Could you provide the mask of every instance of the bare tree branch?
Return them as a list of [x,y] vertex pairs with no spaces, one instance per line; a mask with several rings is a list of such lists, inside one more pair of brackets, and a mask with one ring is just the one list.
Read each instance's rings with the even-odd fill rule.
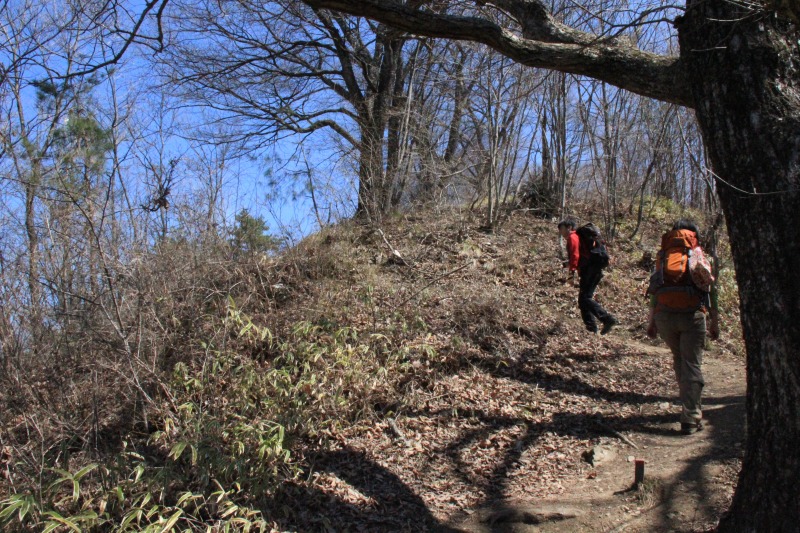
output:
[[[494,3],[519,22],[522,31],[520,36],[487,18],[437,13],[394,0],[303,0],[316,9],[330,9],[374,19],[398,29],[419,35],[480,42],[527,66],[545,68],[592,77],[638,94],[689,107],[694,105],[681,61],[677,58],[642,51],[628,42],[612,40],[602,40],[593,34],[582,32],[556,22],[539,0],[504,0]],[[481,0],[475,0],[478,5],[486,4]]]
[[[65,79],[89,75],[116,64],[123,58],[131,45],[138,41],[152,40],[157,43],[156,50],[160,51],[163,46],[163,39],[162,18],[169,0],[148,0],[143,7],[141,12],[135,20],[132,28],[128,30],[116,27],[112,33],[116,35],[124,36],[120,49],[112,54],[110,58],[90,65],[83,69],[64,75]],[[149,37],[142,35],[142,27],[151,12],[158,6],[155,16],[158,35]],[[121,9],[115,2],[112,6],[103,6],[104,11],[108,10]],[[97,25],[102,26],[102,22],[96,20]]]

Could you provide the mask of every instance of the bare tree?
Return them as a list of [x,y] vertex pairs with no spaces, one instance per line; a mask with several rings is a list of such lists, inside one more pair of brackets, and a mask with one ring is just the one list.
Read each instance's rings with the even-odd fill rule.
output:
[[545,189],[550,191],[552,210],[555,214],[556,208],[561,218],[567,214],[567,206],[573,195],[578,171],[582,164],[582,156],[587,144],[586,128],[579,118],[580,105],[576,100],[581,83],[572,76],[562,72],[552,71],[547,73],[543,92],[541,95],[542,105],[546,111],[542,121],[542,137],[547,140],[547,148],[552,168],[546,168],[550,181],[545,183]]
[[[85,36],[82,32],[63,32],[64,24],[72,24],[78,18],[75,11],[68,6],[53,9],[35,2],[25,2],[3,8],[3,52],[10,62],[4,66],[1,79],[3,123],[6,127],[0,133],[0,141],[8,170],[19,190],[26,245],[26,268],[29,317],[33,330],[38,330],[42,320],[41,311],[43,300],[41,254],[42,227],[40,216],[42,195],[54,186],[53,173],[59,163],[57,151],[71,113],[76,111],[79,99],[92,80],[76,80],[67,84],[60,75],[60,71],[71,68]],[[60,50],[61,58],[52,53],[51,49]]]
[[474,47],[455,43],[426,40],[420,42],[414,53],[417,57],[415,71],[410,73],[409,88],[413,87],[414,100],[408,102],[407,165],[402,170],[408,183],[406,188],[409,199],[417,204],[432,201],[441,201],[459,197],[461,186],[449,187],[455,182],[463,182],[466,169],[462,157],[473,141],[465,132],[464,121],[467,114],[476,80],[473,69]]
[[646,101],[640,108],[641,125],[643,126],[637,137],[645,155],[640,163],[631,165],[638,169],[640,180],[633,188],[628,213],[631,214],[638,195],[638,204],[636,225],[630,237],[632,240],[639,231],[643,220],[645,201],[648,189],[658,169],[662,167],[661,163],[666,156],[672,153],[672,146],[668,139],[671,124],[674,120],[678,108],[670,104],[666,104],[656,101]]
[[633,94],[610,87],[606,83],[592,81],[584,85],[585,95],[581,100],[580,110],[585,129],[591,137],[590,148],[592,152],[592,164],[600,167],[593,172],[595,178],[595,189],[604,202],[604,228],[607,239],[613,239],[616,234],[616,225],[618,214],[620,167],[625,159],[622,155],[624,142],[631,137],[630,131],[634,124],[636,107],[631,103]]
[[501,208],[517,190],[520,183],[529,172],[533,153],[538,115],[537,100],[531,96],[542,82],[531,76],[527,76],[521,66],[515,64],[507,58],[494,54],[488,54],[474,67],[475,82],[470,112],[471,126],[469,133],[477,150],[473,152],[479,159],[475,168],[476,190],[477,198],[486,204],[485,226],[492,229],[498,222],[502,214]]
[[181,84],[183,97],[214,110],[215,120],[237,125],[236,132],[225,140],[257,148],[290,134],[308,135],[320,131],[332,133],[346,143],[357,162],[358,188],[357,216],[377,217],[391,208],[397,178],[403,111],[408,106],[408,77],[415,55],[409,52],[408,37],[366,20],[312,9],[299,2],[280,1],[264,3],[240,1],[178,3],[172,25],[176,36],[164,59],[164,69]]

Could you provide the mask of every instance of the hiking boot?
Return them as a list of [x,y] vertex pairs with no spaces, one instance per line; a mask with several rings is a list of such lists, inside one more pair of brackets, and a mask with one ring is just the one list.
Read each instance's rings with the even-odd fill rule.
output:
[[610,332],[613,327],[619,324],[619,321],[615,317],[611,317],[603,323],[603,326],[600,332],[601,335],[605,335]]
[[690,435],[700,431],[703,429],[703,424],[699,421],[690,423],[682,422],[681,425],[681,431],[680,429],[682,435]]

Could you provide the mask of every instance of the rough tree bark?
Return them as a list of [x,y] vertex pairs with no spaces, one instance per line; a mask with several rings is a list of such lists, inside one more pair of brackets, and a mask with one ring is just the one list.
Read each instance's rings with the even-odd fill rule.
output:
[[460,143],[461,137],[461,122],[468,99],[472,84],[468,85],[464,77],[464,72],[465,64],[468,58],[467,52],[463,49],[460,49],[453,76],[455,85],[453,92],[453,111],[448,130],[448,140],[443,158],[445,164],[450,165],[453,161]]
[[747,357],[747,446],[739,483],[729,512],[719,525],[719,532],[798,531],[800,520],[800,357],[800,245],[800,107],[800,3],[790,0],[735,2],[728,0],[688,0],[685,16],[676,20],[680,45],[680,57],[670,58],[642,52],[625,43],[603,40],[557,23],[539,0],[497,0],[494,4],[519,21],[520,34],[501,27],[487,19],[433,12],[439,3],[386,0],[304,0],[312,5],[370,17],[409,32],[430,36],[482,42],[523,64],[590,76],[643,95],[695,108],[718,185],[720,199],[727,221],[739,287]]
[[385,125],[385,121],[381,119],[376,120],[371,117],[363,120],[360,126],[358,175],[358,201],[354,217],[358,219],[371,220],[378,219],[384,210],[381,200],[384,188],[383,183],[385,174],[384,170],[383,145],[382,139]]
[[800,222],[800,34],[788,22],[768,13],[749,13],[728,0],[691,0],[684,18],[678,26],[680,44],[695,102],[695,109],[715,174],[731,184],[718,182],[718,193],[725,212],[738,282],[747,355],[747,443],[743,467],[730,512],[720,525],[720,531],[797,531],[800,526],[800,358],[800,253],[797,230]]
[[355,217],[364,219],[377,220],[391,208],[392,185],[390,164],[393,157],[392,148],[397,149],[397,146],[391,146],[386,158],[384,154],[384,137],[389,127],[392,116],[402,99],[402,49],[406,41],[402,38],[379,36],[374,55],[376,74],[355,104],[357,110],[360,134],[359,145],[359,177],[358,200]]

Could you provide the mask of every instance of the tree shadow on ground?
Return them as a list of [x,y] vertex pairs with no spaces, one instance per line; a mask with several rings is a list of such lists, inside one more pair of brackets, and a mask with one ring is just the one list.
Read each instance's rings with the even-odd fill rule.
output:
[[286,486],[274,503],[280,507],[282,501],[291,501],[293,509],[302,508],[300,514],[293,512],[278,522],[282,530],[319,531],[339,531],[338,526],[347,524],[345,531],[384,532],[411,532],[454,533],[460,531],[438,521],[431,513],[421,498],[396,475],[370,458],[365,453],[347,448],[338,450],[317,452],[312,461],[313,472],[333,474],[353,488],[342,488],[348,497],[338,497],[317,488],[296,484]]
[[[661,486],[661,493],[656,507],[658,516],[649,525],[659,531],[696,531],[717,521],[727,502],[722,502],[714,488],[714,474],[703,470],[714,464],[725,464],[740,460],[743,440],[744,396],[710,397],[705,406],[714,408],[706,410],[706,425],[704,436],[708,442],[705,453],[694,456],[676,476]],[[606,429],[610,426],[675,440],[676,445],[695,436],[681,436],[675,415],[618,416],[602,419],[603,426],[598,426],[593,415],[563,413],[554,415],[551,424],[529,424],[486,480],[484,488],[485,498],[476,506],[493,509],[492,516],[517,513],[518,509],[506,505],[509,475],[516,467],[526,448],[534,446],[541,435],[548,432],[563,436],[589,437],[610,436]],[[483,434],[472,433],[472,440],[482,438],[500,427],[508,427],[512,420],[488,420]],[[500,523],[493,526],[486,526],[485,531],[512,531],[510,524]],[[576,524],[574,531],[586,530]]]
[[[677,414],[664,412],[629,415],[599,415],[595,413],[557,412],[544,422],[535,422],[516,416],[497,416],[477,407],[470,415],[473,425],[462,430],[454,440],[426,451],[430,460],[450,462],[451,472],[463,483],[474,487],[482,496],[475,506],[502,509],[509,492],[509,482],[525,451],[536,446],[543,434],[589,440],[605,437],[619,438],[619,432],[630,431],[659,438],[673,438],[680,443]],[[436,519],[418,494],[398,476],[365,453],[346,448],[332,451],[316,451],[311,464],[311,471],[330,473],[350,486],[331,491],[300,484],[288,486],[280,497],[294,500],[292,507],[307,510],[279,522],[282,528],[291,529],[300,525],[302,531],[338,531],[336,524],[347,524],[346,531],[412,531],[455,532],[459,530]],[[739,456],[744,409],[742,396],[715,396],[705,398],[707,425],[704,435],[709,442],[708,451],[692,459],[675,479],[663,487],[663,498],[658,506],[660,525],[665,531],[685,527],[686,517],[677,510],[688,492],[692,501],[697,502],[697,515],[716,517],[720,512],[709,500],[713,491],[702,471],[710,462],[731,460]],[[641,405],[674,400],[672,396],[614,391],[588,383],[575,376],[565,378],[521,358],[515,363],[497,365],[490,358],[469,360],[469,365],[495,377],[510,379],[548,391],[557,391],[618,404]],[[488,472],[476,476],[473,464],[461,453],[494,434],[518,426],[522,428]],[[453,416],[451,410],[400,408],[404,418],[427,418],[445,422]],[[496,531],[505,531],[508,525],[498,524]]]
[[708,442],[707,451],[692,458],[678,476],[670,483],[664,486],[663,499],[660,515],[660,526],[669,531],[695,531],[711,522],[716,522],[724,509],[720,505],[727,507],[728,502],[714,498],[713,482],[714,473],[707,470],[710,466],[737,463],[742,457],[744,441],[745,401],[744,396],[731,396],[719,398],[710,398],[705,403],[706,407],[713,406],[718,407],[704,410],[705,427],[703,431]]
[[[663,486],[659,531],[695,531],[699,527],[718,519],[721,511],[719,501],[713,501],[714,490],[710,485],[710,475],[703,470],[712,463],[733,462],[741,457],[744,436],[745,400],[743,395],[717,395],[704,397],[705,431],[702,436],[708,443],[705,453],[695,456],[673,481]],[[546,432],[585,439],[602,436],[615,437],[615,432],[630,431],[662,438],[673,438],[677,442],[690,437],[680,435],[677,414],[664,412],[644,415],[597,416],[593,414],[555,413],[550,424],[536,427],[529,426],[517,444],[511,447],[505,458],[496,468],[483,505],[495,505],[503,502],[508,476],[526,447],[535,445],[537,436]],[[513,379],[526,384],[535,384],[544,390],[565,392],[622,404],[642,404],[673,401],[675,397],[613,391],[587,383],[576,377],[564,377],[520,359],[516,364],[501,365],[477,364],[478,368],[497,377]],[[686,514],[686,505],[694,505],[691,517]]]
[[[537,363],[544,360],[545,356],[539,355],[534,351],[525,351],[514,361],[505,360],[499,365],[497,361],[482,357],[471,358],[470,362],[473,366],[491,375],[501,378],[512,379],[528,385],[536,385],[540,388],[547,391],[558,391],[585,396],[589,398],[605,400],[611,402],[636,404],[671,401],[674,396],[653,395],[627,391],[616,391],[590,384],[574,376],[566,377],[558,374],[548,369],[540,367]],[[552,362],[558,362],[566,360],[591,360],[590,356],[580,355],[558,355],[545,358]],[[615,360],[618,356],[603,358],[608,362]]]
[[[507,494],[509,475],[516,467],[527,449],[534,447],[541,436],[548,433],[556,436],[590,440],[602,437],[619,438],[615,432],[634,430],[639,433],[662,437],[681,438],[677,427],[664,427],[666,423],[677,421],[675,414],[658,413],[647,415],[601,417],[594,413],[555,413],[548,422],[536,423],[513,417],[491,416],[481,412],[474,412],[471,417],[481,426],[466,431],[456,440],[441,448],[431,450],[438,456],[453,463],[457,474],[463,482],[478,485],[485,496],[480,505],[493,505],[503,500]],[[475,442],[484,440],[499,431],[524,424],[523,432],[509,444],[501,461],[497,462],[491,473],[480,482],[471,473],[472,465],[460,458],[460,452]],[[410,418],[420,417],[435,418],[447,415],[444,410],[424,410],[404,411],[404,416]],[[725,404],[734,399],[722,399]]]

